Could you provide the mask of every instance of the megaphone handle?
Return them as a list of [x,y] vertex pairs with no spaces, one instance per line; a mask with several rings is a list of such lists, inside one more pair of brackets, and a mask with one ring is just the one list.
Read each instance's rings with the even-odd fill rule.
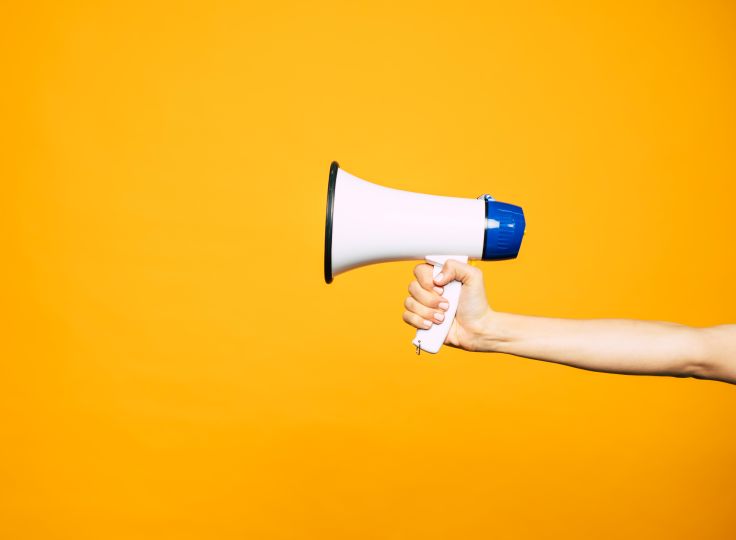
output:
[[[431,353],[437,353],[444,343],[455,316],[457,310],[462,284],[458,281],[452,281],[444,286],[443,297],[449,302],[449,307],[445,312],[445,319],[439,324],[433,324],[431,328],[427,329],[418,329],[415,338],[412,343],[417,349],[417,353],[421,350]],[[433,277],[436,277],[441,271],[446,260],[453,259],[465,263],[469,260],[467,256],[436,256],[432,255],[426,257],[427,262],[433,265]]]

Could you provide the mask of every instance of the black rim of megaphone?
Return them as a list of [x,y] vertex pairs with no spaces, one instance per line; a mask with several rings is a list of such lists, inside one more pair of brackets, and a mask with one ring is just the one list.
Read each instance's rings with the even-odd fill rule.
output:
[[334,210],[334,198],[337,173],[339,169],[339,165],[336,161],[332,161],[330,168],[327,195],[327,205],[326,214],[325,237],[324,260],[324,277],[327,284],[333,282],[332,267],[332,259],[331,255],[332,247],[333,216]]

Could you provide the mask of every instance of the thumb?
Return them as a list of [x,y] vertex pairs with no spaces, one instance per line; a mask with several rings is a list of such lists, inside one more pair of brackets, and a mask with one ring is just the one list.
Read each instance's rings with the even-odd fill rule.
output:
[[443,266],[441,273],[437,275],[434,279],[435,284],[439,286],[443,286],[454,280],[460,281],[464,285],[468,285],[472,287],[473,285],[482,284],[482,271],[475,267],[455,260],[447,260]]

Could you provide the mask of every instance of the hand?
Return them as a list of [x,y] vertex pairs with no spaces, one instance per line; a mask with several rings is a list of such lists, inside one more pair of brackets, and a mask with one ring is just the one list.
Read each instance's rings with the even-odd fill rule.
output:
[[412,327],[427,329],[433,324],[438,324],[444,319],[445,311],[449,305],[442,296],[443,286],[455,279],[463,283],[456,315],[448,334],[445,343],[452,346],[471,351],[478,350],[478,342],[489,326],[493,313],[486,300],[482,271],[475,267],[449,259],[445,264],[437,279],[433,280],[433,267],[425,263],[417,265],[414,270],[416,279],[409,284],[410,296],[406,299],[403,320]]

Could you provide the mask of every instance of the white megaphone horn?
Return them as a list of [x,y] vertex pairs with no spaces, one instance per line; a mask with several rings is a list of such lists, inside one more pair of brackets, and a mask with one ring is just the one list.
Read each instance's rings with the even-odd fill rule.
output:
[[[360,266],[388,261],[423,259],[434,266],[434,276],[438,274],[446,260],[455,259],[466,263],[468,259],[493,260],[513,259],[517,257],[525,229],[525,219],[521,207],[496,201],[487,194],[474,199],[440,196],[409,192],[380,186],[353,176],[340,168],[337,162],[332,162],[329,174],[325,235],[324,274],[326,283],[331,283],[335,275]],[[439,352],[455,317],[462,283],[454,281],[444,287],[443,297],[447,298],[449,307],[441,324],[432,325],[430,329],[419,329],[413,342],[417,348],[431,353]]]

